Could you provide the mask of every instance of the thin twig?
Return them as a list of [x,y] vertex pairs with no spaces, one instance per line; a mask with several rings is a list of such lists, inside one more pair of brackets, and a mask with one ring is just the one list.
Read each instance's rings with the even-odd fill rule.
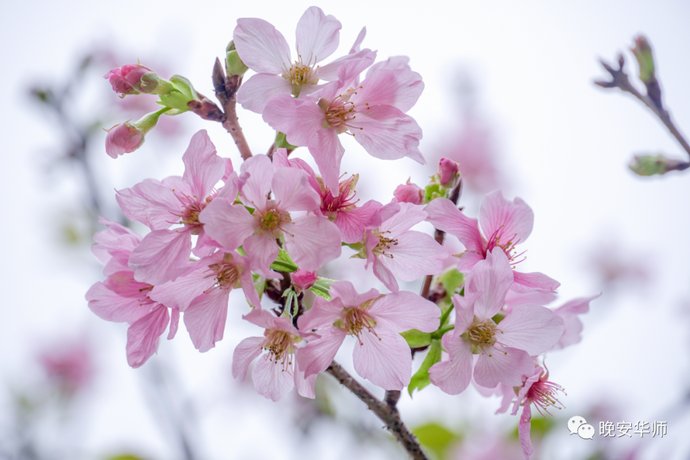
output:
[[216,59],[213,70],[212,79],[216,96],[220,102],[224,112],[224,116],[222,120],[222,125],[232,137],[243,159],[246,160],[252,156],[251,150],[244,135],[237,116],[236,107],[236,94],[242,82],[242,76],[238,75],[225,75],[225,73],[219,59]]
[[602,60],[599,61],[603,67],[611,75],[611,80],[607,81],[603,80],[593,82],[599,86],[606,89],[617,88],[626,93],[631,95],[651,110],[662,123],[681,146],[686,153],[690,156],[690,145],[673,121],[669,111],[662,107],[660,103],[656,103],[648,96],[641,93],[631,82],[624,68],[625,61],[622,55],[618,57],[617,68]]
[[348,373],[344,368],[334,361],[327,369],[327,372],[333,376],[338,382],[347,388],[365,404],[384,423],[386,427],[396,438],[401,443],[412,459],[417,460],[429,460],[419,444],[415,436],[411,433],[402,420],[397,409],[382,401],[374,396]]

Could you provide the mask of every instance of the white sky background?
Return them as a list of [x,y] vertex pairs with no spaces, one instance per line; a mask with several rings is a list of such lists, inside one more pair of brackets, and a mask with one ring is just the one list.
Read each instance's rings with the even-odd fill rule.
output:
[[[658,180],[640,180],[625,169],[632,152],[660,151],[679,156],[683,154],[660,124],[637,103],[619,93],[606,93],[593,87],[591,79],[603,76],[596,57],[611,59],[630,44],[635,33],[644,32],[653,42],[666,101],[682,131],[690,132],[690,50],[689,7],[683,1],[541,2],[416,2],[402,5],[398,2],[347,1],[318,4],[343,23],[340,52],[346,51],[362,26],[367,26],[366,46],[379,50],[379,58],[405,53],[426,82],[426,89],[412,113],[425,132],[424,153],[458,122],[454,82],[459,66],[465,66],[478,82],[483,115],[495,128],[514,194],[528,201],[536,215],[535,229],[528,242],[527,269],[545,272],[562,282],[563,300],[598,292],[584,262],[602,240],[648,262],[655,275],[651,288],[601,296],[586,319],[584,343],[548,357],[552,377],[568,389],[565,417],[605,399],[619,404],[627,420],[654,420],[679,398],[687,381],[688,317],[678,312],[690,297],[690,222],[687,201],[690,191],[690,174],[671,175]],[[127,368],[124,355],[124,328],[98,320],[87,309],[82,296],[96,276],[89,255],[58,247],[55,234],[61,211],[79,208],[69,202],[80,185],[49,178],[40,170],[45,161],[42,150],[56,141],[54,130],[24,96],[26,86],[34,81],[63,79],[79,54],[97,44],[113,45],[131,58],[159,56],[172,72],[187,76],[203,94],[212,94],[209,74],[213,60],[222,53],[238,17],[262,17],[275,25],[293,44],[295,24],[309,2],[200,2],[196,7],[187,2],[28,2],[6,4],[0,17],[1,88],[5,91],[1,114],[4,153],[0,169],[3,205],[2,314],[0,329],[0,379],[18,385],[37,342],[86,330],[98,344],[103,375],[96,390],[99,403],[85,409],[92,417],[84,434],[88,450],[99,453],[125,445],[162,459],[171,455],[165,440],[148,415],[136,372]],[[205,356],[194,351],[183,330],[173,344],[164,343],[157,359],[173,362],[188,391],[205,396],[202,410],[214,410],[203,429],[208,458],[265,458],[272,451],[265,441],[266,431],[277,432],[285,403],[273,404],[231,385],[230,358],[240,317],[230,317],[226,340]],[[99,168],[104,190],[130,186],[143,177],[162,177],[178,166],[189,135],[172,144],[156,143],[154,130],[142,150],[113,162],[104,153]],[[371,197],[386,199],[409,175],[421,185],[431,172],[405,159],[393,165],[356,152],[347,158],[344,169],[360,172],[363,183],[380,184]],[[402,413],[414,421],[465,413],[465,399],[443,395],[431,387],[413,401],[403,400]],[[658,458],[659,452],[685,459],[690,446],[679,434],[689,426],[686,420],[669,420],[669,439],[647,441],[646,458]],[[207,126],[220,152],[240,161],[229,137],[221,129],[187,116],[183,120],[188,133]],[[259,125],[260,117],[245,112],[240,116],[253,149],[262,153],[270,142],[270,131]],[[331,430],[318,445],[320,458],[346,458],[347,439],[330,446],[342,434]],[[275,442],[289,444],[279,455],[295,459],[298,442],[274,433]],[[489,421],[497,401],[480,406]],[[231,399],[222,409],[213,409],[217,398]],[[172,154],[153,151],[163,144]]]

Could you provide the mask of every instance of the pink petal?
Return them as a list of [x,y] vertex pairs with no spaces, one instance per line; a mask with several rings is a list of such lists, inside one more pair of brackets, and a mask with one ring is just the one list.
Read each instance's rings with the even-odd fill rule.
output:
[[320,207],[320,198],[318,194],[310,185],[308,175],[302,170],[295,168],[278,167],[275,171],[273,178],[273,190],[276,200],[279,204],[280,209],[288,211],[314,211]]
[[315,132],[321,129],[325,116],[315,101],[310,100],[296,99],[287,94],[275,96],[267,103],[263,112],[263,119],[273,128],[286,134],[287,139],[290,144],[300,146],[306,146]]
[[265,354],[258,359],[253,368],[252,373],[252,379],[254,386],[258,393],[274,401],[280,400],[283,395],[292,390],[294,384],[293,369],[289,367],[284,369],[282,363],[271,360],[269,354]]
[[304,374],[305,373],[295,367],[294,374],[295,382],[295,386],[299,395],[306,398],[314,399],[316,396],[315,391],[315,387],[317,375],[313,375],[309,377],[305,378]]
[[141,366],[152,355],[156,352],[160,336],[165,330],[168,324],[169,317],[167,308],[161,306],[134,323],[128,328],[127,335],[127,360],[129,365],[135,368]]
[[384,296],[375,302],[369,310],[370,313],[377,321],[384,320],[391,325],[391,328],[401,332],[411,329],[416,329],[426,332],[433,332],[439,327],[440,309],[433,303],[414,293],[406,291],[400,291],[398,292]]
[[195,300],[184,313],[184,322],[195,348],[202,352],[207,351],[214,347],[216,342],[221,340],[223,337],[228,307],[229,290],[219,288],[210,290],[209,292],[198,297]]
[[530,432],[531,426],[531,408],[529,402],[525,402],[518,426],[518,431],[520,443],[526,460],[529,460],[534,452],[531,440]]
[[268,270],[270,266],[278,255],[279,248],[274,238],[269,235],[263,234],[259,235],[254,235],[246,239],[243,246],[247,254],[254,262],[252,269],[264,270]]
[[399,291],[399,286],[397,281],[394,275],[379,258],[375,258],[373,265],[373,273],[384,285],[388,289],[392,292],[396,292]]
[[458,394],[464,391],[468,386],[471,381],[473,356],[469,346],[461,337],[449,333],[443,336],[443,343],[444,349],[449,353],[449,359],[435,364],[430,368],[429,373],[431,382],[445,392],[449,394]]
[[533,363],[532,359],[525,351],[512,348],[506,348],[495,346],[483,351],[480,355],[474,369],[474,378],[477,383],[487,388],[494,388],[500,383],[512,386],[517,386],[521,383],[522,375],[528,375],[533,370]]
[[331,363],[344,340],[346,334],[340,330],[332,327],[323,331],[320,337],[314,339],[310,339],[306,346],[297,350],[296,355],[298,368],[302,371],[307,378],[324,372]]
[[191,250],[191,239],[189,233],[181,231],[157,230],[146,235],[139,246],[132,253],[129,260],[129,265],[134,271],[136,279],[154,285],[163,283],[178,276],[188,264]]
[[296,32],[296,43],[297,53],[302,63],[309,66],[313,65],[332,54],[337,48],[339,41],[339,32],[341,28],[341,24],[336,18],[331,15],[325,16],[322,10],[318,7],[312,6],[306,10],[298,22]]
[[581,332],[583,328],[582,322],[579,318],[579,315],[589,312],[589,303],[600,295],[574,299],[566,303],[553,311],[563,320],[564,328],[563,334],[556,345],[559,349],[577,343],[581,340]]
[[340,316],[342,311],[343,305],[334,295],[333,286],[331,290],[332,301],[327,301],[318,297],[313,306],[308,310],[299,318],[298,323],[299,329],[304,333],[315,333],[322,334],[321,329],[329,329],[332,325]]
[[365,229],[378,209],[378,203],[370,200],[360,207],[355,208],[351,210],[338,213],[334,222],[341,232],[343,242],[348,243],[354,243],[363,241]]
[[350,131],[358,142],[373,156],[384,159],[397,159],[407,156],[424,165],[424,159],[418,147],[422,136],[421,129],[414,119],[406,115],[396,108],[391,106],[371,106],[358,111],[355,119],[350,122]]
[[132,187],[117,191],[116,199],[123,212],[128,218],[142,223],[153,230],[166,229],[180,221],[179,216],[182,205],[172,190],[159,181],[151,179],[147,179]]
[[420,75],[410,69],[408,57],[397,56],[373,65],[368,72],[366,78],[361,84],[363,88],[357,91],[357,100],[367,101],[372,105],[391,105],[406,113],[416,103],[424,88],[424,84]]
[[326,263],[338,257],[341,252],[341,241],[339,229],[331,222],[325,218],[313,215],[306,215],[285,226],[285,244],[288,252],[301,269],[312,271],[316,271]]
[[518,198],[511,202],[507,201],[498,191],[487,196],[483,201],[480,209],[479,222],[482,232],[488,238],[495,234],[500,237],[499,242],[503,244],[509,241],[515,243],[525,241],[531,232],[533,226],[534,216],[532,210],[522,199]]
[[399,203],[399,211],[391,217],[386,219],[381,225],[380,228],[382,232],[390,232],[390,236],[394,237],[408,230],[413,226],[423,221],[427,216],[426,212],[419,206],[409,203]]
[[484,244],[479,230],[477,220],[467,217],[449,200],[445,198],[436,198],[427,205],[425,209],[428,216],[427,220],[440,230],[447,232],[457,237],[467,250],[479,253],[483,253]]
[[254,71],[275,74],[279,74],[291,67],[291,60],[289,47],[283,35],[274,28],[270,23],[258,18],[243,18],[238,20],[233,35],[233,40],[237,51],[243,62]]
[[171,315],[170,322],[169,330],[167,338],[168,340],[172,340],[175,336],[177,332],[179,324],[180,315],[180,311],[176,308],[172,308],[170,314]]
[[336,132],[332,129],[318,129],[308,144],[308,148],[317,165],[326,186],[333,194],[338,194],[338,189],[341,163],[344,152],[344,148],[339,140]]
[[242,165],[241,170],[243,183],[241,187],[241,193],[245,200],[255,208],[260,209],[264,209],[266,205],[266,201],[271,188],[274,170],[270,159],[265,155],[256,155],[246,160]]
[[226,251],[233,251],[244,243],[245,239],[252,235],[255,230],[255,219],[243,205],[234,205],[228,200],[217,197],[206,206],[199,215],[199,221],[204,224],[204,232],[223,247]]
[[154,286],[149,295],[150,298],[170,308],[176,308],[182,311],[187,309],[194,299],[215,285],[216,279],[212,272],[209,270],[208,265],[218,261],[218,258],[210,258],[210,260],[196,262],[196,266],[194,270],[178,277],[174,280]]
[[386,390],[400,390],[409,382],[412,362],[410,349],[405,340],[399,333],[382,327],[377,327],[374,334],[364,330],[360,334],[354,348],[353,361],[355,369],[359,375]]
[[560,283],[546,275],[538,272],[525,273],[514,271],[514,282],[529,288],[552,292],[557,290],[560,285]]
[[232,372],[233,377],[241,381],[245,380],[250,364],[255,358],[261,354],[264,337],[250,337],[244,339],[238,344],[233,353]]
[[133,323],[142,317],[150,313],[152,309],[156,307],[154,303],[142,304],[140,299],[125,297],[119,295],[107,288],[105,284],[101,282],[97,282],[88,290],[85,297],[88,302],[89,308],[98,316],[103,319],[108,321]]
[[316,69],[317,74],[319,78],[328,81],[333,81],[337,80],[346,84],[353,81],[368,67],[374,62],[377,52],[365,49],[342,57],[326,65],[320,67]]
[[562,319],[547,308],[538,306],[521,306],[513,308],[497,327],[501,332],[497,339],[503,345],[527,351],[530,355],[535,356],[548,350],[556,344],[563,334],[564,329]]
[[201,130],[194,134],[186,151],[183,156],[183,161],[185,165],[185,171],[183,175],[184,181],[190,184],[193,196],[199,200],[203,200],[220,180],[228,169],[232,170],[231,164],[229,164],[230,159],[224,159],[218,156],[214,145],[207,134],[206,130]]
[[283,94],[290,94],[291,90],[291,85],[286,79],[274,74],[264,73],[258,73],[242,83],[237,93],[237,100],[245,109],[253,111],[257,113],[263,113],[266,105],[273,97]]
[[413,231],[408,231],[396,237],[397,244],[391,248],[388,255],[385,254],[377,259],[398,278],[404,281],[414,281],[424,276],[440,273],[444,267],[444,262],[448,256],[448,252],[429,235],[421,232]]
[[249,267],[244,267],[240,276],[240,283],[244,293],[246,299],[251,306],[255,308],[261,308],[261,303],[257,293],[252,279],[252,275],[248,268]]
[[503,307],[506,294],[513,283],[513,273],[505,253],[499,248],[495,248],[487,257],[484,261],[478,262],[467,276],[465,287],[465,292],[471,295],[476,294],[474,309],[475,315],[482,320],[489,319]]

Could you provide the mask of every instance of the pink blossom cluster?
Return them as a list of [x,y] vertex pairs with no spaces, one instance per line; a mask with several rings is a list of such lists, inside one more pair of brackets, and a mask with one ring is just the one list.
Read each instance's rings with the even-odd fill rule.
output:
[[[86,295],[91,309],[105,320],[127,323],[127,360],[133,368],[142,365],[156,352],[161,334],[173,339],[181,317],[194,347],[205,353],[223,339],[227,316],[239,316],[262,332],[240,341],[233,354],[232,374],[241,380],[250,377],[257,392],[275,401],[295,388],[301,396],[314,397],[315,378],[327,370],[346,340],[352,343],[354,369],[362,377],[385,390],[420,389],[430,383],[450,394],[461,393],[472,383],[484,394],[504,394],[502,410],[523,408],[519,431],[526,456],[532,455],[529,439],[530,404],[542,409],[560,405],[557,385],[549,381],[542,361],[544,353],[578,342],[582,326],[577,316],[587,311],[590,297],[551,308],[559,283],[546,275],[519,271],[526,250],[522,246],[533,228],[533,211],[519,198],[509,202],[498,191],[486,196],[477,219],[467,216],[456,204],[463,166],[443,157],[429,187],[422,188],[408,181],[398,187],[389,203],[358,199],[356,175],[341,175],[340,164],[345,151],[339,137],[347,132],[372,156],[391,160],[407,157],[424,162],[419,147],[421,128],[406,112],[416,103],[424,85],[403,56],[375,62],[376,52],[361,48],[364,30],[347,54],[320,66],[338,48],[340,22],[311,6],[298,21],[295,60],[283,35],[264,19],[240,19],[232,37],[240,59],[254,74],[238,88],[237,101],[284,135],[289,147],[272,149],[271,155],[252,155],[236,169],[229,158],[220,157],[206,131],[196,132],[182,157],[185,173],[160,180],[149,179],[117,192],[117,201],[126,218],[149,229],[143,237],[120,224],[104,221],[106,228],[95,237],[94,251],[104,264],[105,280],[95,283]],[[344,255],[362,259],[361,268],[373,274],[381,288],[365,290],[356,286],[350,273],[332,281],[321,276],[330,262]],[[413,378],[413,353],[436,347],[435,359],[430,352]],[[457,255],[441,243],[444,235],[459,240],[464,249]],[[292,152],[305,146],[319,172]],[[241,289],[245,299],[229,307],[231,290]],[[437,228],[435,238],[416,227],[424,222]],[[420,295],[408,290],[423,279],[428,286]]]

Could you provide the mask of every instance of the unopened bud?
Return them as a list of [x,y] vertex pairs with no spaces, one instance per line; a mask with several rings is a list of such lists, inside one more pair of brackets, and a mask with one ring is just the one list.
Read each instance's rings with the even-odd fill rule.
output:
[[403,202],[415,204],[421,204],[423,200],[423,191],[420,187],[415,184],[408,181],[408,182],[404,184],[398,185],[394,192],[394,200],[398,202]]
[[655,80],[655,64],[652,49],[650,44],[646,37],[639,35],[634,40],[634,45],[631,50],[637,61],[639,69],[639,77],[642,82],[646,84]]
[[628,166],[636,175],[644,176],[661,175],[671,171],[681,171],[690,168],[690,163],[674,159],[668,158],[663,155],[636,155]]
[[233,40],[228,45],[226,49],[226,74],[229,76],[237,75],[238,76],[242,76],[249,69],[246,65],[241,59],[235,48]]
[[451,187],[455,185],[455,182],[459,176],[459,165],[456,161],[449,159],[445,157],[442,157],[439,162],[439,167],[438,171],[439,177],[439,183],[446,187]]
[[317,280],[317,276],[315,272],[306,271],[299,269],[291,274],[291,279],[294,286],[301,290],[305,290],[311,287]]
[[128,121],[114,126],[107,131],[106,142],[106,153],[113,158],[115,158],[126,153],[130,153],[138,149],[143,143],[145,139],[145,134],[153,128],[157,123],[161,115],[170,109],[164,108],[154,112],[150,113],[133,123]]
[[105,76],[111,85],[113,90],[120,96],[144,93],[150,94],[156,92],[159,85],[159,77],[150,69],[140,64],[132,65],[127,64],[121,67],[110,70]]

